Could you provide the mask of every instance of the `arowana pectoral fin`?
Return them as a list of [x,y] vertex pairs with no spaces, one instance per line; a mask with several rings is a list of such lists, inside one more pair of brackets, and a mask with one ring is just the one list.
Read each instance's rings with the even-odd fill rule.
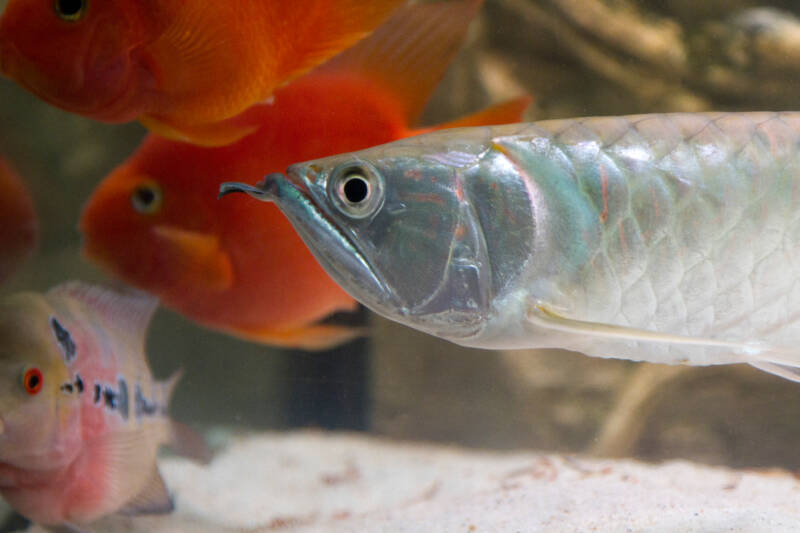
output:
[[607,339],[614,339],[688,346],[726,348],[741,356],[743,361],[763,371],[794,381],[800,381],[800,354],[797,350],[755,342],[726,341],[718,339],[667,334],[655,331],[627,327],[610,324],[582,321],[563,317],[537,303],[529,308],[527,317],[530,322],[544,328],[582,336]]

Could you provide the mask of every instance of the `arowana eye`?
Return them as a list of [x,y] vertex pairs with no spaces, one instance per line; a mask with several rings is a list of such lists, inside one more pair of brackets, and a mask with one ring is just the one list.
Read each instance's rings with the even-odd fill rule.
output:
[[352,218],[365,218],[371,215],[380,208],[383,200],[383,182],[379,174],[369,165],[352,163],[339,167],[333,171],[329,184],[329,193],[332,197],[335,206],[343,213]]
[[81,19],[85,13],[88,0],[55,0],[54,7],[56,14],[63,20],[73,22]]
[[34,367],[34,368],[27,369],[23,376],[23,385],[26,391],[30,395],[36,395],[41,391],[43,384],[43,378],[42,373],[39,369]]
[[149,182],[138,185],[131,194],[131,203],[135,210],[143,214],[154,214],[160,209],[163,198],[161,188],[155,183]]
[[357,205],[365,201],[368,197],[370,190],[369,182],[367,180],[362,174],[354,173],[346,176],[341,186],[343,199],[352,205]]

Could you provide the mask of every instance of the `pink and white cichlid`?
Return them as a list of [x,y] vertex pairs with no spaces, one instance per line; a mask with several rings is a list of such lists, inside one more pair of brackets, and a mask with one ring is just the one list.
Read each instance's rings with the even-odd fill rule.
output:
[[167,403],[176,379],[161,383],[153,381],[144,353],[145,333],[157,301],[140,293],[120,293],[70,281],[43,294],[30,292],[15,294],[0,300],[0,494],[20,513],[36,523],[81,532],[86,524],[113,512],[142,513],[170,512],[173,505],[156,466],[156,454],[160,444],[189,437],[184,428],[174,428],[166,416]]
[[435,132],[362,151],[290,166],[287,177],[270,174],[256,189],[239,184],[224,184],[221,193],[242,191],[276,204],[289,218],[329,274],[355,298],[385,317],[463,345],[484,348],[565,348],[594,356],[697,365],[746,363],[793,380],[800,378],[800,113],[752,113],[667,114],[587,118]]

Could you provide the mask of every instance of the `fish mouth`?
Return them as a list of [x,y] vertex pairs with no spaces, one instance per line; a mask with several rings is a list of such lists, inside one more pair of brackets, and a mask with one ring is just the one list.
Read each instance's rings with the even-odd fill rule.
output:
[[324,199],[325,191],[315,180],[301,170],[290,167],[285,175],[278,173],[269,174],[255,186],[242,183],[223,183],[220,187],[220,197],[233,193],[245,193],[258,200],[273,202],[289,220],[302,239],[328,274],[352,296],[374,310],[387,305],[397,306],[397,298],[383,277],[369,260],[350,231],[336,222],[336,218],[327,208]]

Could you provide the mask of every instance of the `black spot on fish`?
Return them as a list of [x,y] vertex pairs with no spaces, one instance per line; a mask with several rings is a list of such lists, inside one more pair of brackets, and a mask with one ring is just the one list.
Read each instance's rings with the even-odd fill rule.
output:
[[129,415],[128,387],[126,381],[122,378],[118,379],[119,388],[118,397],[118,401],[119,411],[123,419],[127,419]]
[[84,383],[80,375],[76,374],[75,382],[74,382],[77,389],[78,393],[82,393],[84,390]]
[[103,393],[104,403],[106,407],[112,410],[117,409],[117,393],[109,386],[105,386],[103,389]]
[[141,418],[143,416],[152,416],[160,412],[159,408],[156,402],[150,401],[143,395],[140,385],[138,383],[135,387],[135,413],[137,418]]
[[58,321],[55,317],[51,317],[50,323],[55,335],[56,339],[62,350],[67,363],[71,363],[76,356],[76,346],[70,334]]
[[94,385],[94,396],[93,400],[95,404],[99,404],[101,399],[101,395],[102,389],[100,384],[96,383]]
[[72,383],[64,383],[59,389],[63,391],[71,394],[74,391]]

